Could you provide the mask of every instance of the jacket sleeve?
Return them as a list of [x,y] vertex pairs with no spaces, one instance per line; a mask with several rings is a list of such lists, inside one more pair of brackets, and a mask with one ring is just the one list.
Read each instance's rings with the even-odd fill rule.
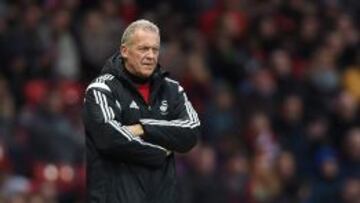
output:
[[[114,158],[125,162],[153,166],[161,165],[164,161],[167,154],[167,150],[160,146],[146,142],[137,137],[133,136],[131,132],[124,126],[122,126],[119,116],[121,112],[121,107],[118,101],[114,99],[110,91],[109,87],[102,83],[97,87],[107,87],[105,88],[91,88],[86,91],[83,113],[84,122],[87,136],[101,154],[109,158]],[[94,87],[97,85],[93,85],[90,87]]]
[[187,97],[182,87],[180,85],[179,88],[175,104],[174,112],[173,112],[176,117],[174,120],[167,120],[145,119],[140,119],[140,123],[141,123],[144,129],[145,134],[144,139],[149,142],[157,144],[166,148],[169,150],[184,153],[190,150],[196,144],[198,137],[200,133],[200,122],[197,114]]

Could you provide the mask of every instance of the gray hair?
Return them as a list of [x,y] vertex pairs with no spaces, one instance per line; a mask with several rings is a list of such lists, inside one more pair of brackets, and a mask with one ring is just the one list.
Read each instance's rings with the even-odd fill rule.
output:
[[121,41],[121,45],[125,44],[129,42],[131,37],[135,32],[138,29],[140,29],[153,32],[159,35],[159,30],[158,26],[153,23],[149,21],[144,19],[140,19],[133,22],[126,28],[122,36]]

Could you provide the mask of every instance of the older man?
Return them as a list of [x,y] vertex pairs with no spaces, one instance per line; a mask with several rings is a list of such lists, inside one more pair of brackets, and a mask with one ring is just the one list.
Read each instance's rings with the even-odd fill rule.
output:
[[176,194],[175,188],[176,178],[174,152],[184,153],[188,151],[196,144],[200,123],[197,115],[183,89],[178,82],[168,78],[166,73],[159,68],[158,60],[160,45],[160,36],[158,27],[149,21],[145,20],[139,20],[130,24],[123,33],[121,42],[120,53],[116,53],[106,62],[100,75],[87,87],[85,99],[83,116],[86,132],[87,162],[87,193],[87,202],[116,203],[149,203],[174,202]]

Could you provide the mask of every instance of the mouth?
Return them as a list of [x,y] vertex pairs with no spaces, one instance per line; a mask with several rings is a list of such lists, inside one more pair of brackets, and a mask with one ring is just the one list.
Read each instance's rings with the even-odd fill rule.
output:
[[151,67],[156,66],[152,63],[143,63],[145,64],[141,64],[146,67]]

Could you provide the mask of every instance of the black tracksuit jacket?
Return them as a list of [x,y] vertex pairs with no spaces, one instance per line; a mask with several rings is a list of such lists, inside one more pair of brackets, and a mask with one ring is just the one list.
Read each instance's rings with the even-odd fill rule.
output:
[[[87,203],[175,203],[176,193],[175,189],[176,179],[174,152],[187,152],[196,144],[199,133],[200,122],[196,113],[179,83],[169,78],[158,66],[151,78],[150,102],[147,104],[137,90],[134,84],[125,72],[120,54],[115,54],[106,63],[100,75],[90,83],[86,90],[83,112],[83,118],[85,126],[86,136],[87,186]],[[125,125],[130,125],[140,123],[144,129],[145,135],[143,140],[132,135]]]

